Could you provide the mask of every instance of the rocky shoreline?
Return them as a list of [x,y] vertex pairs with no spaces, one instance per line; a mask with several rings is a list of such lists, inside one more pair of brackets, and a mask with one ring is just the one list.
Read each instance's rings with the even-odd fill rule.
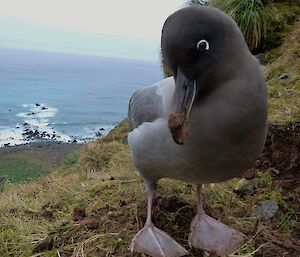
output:
[[[96,139],[107,134],[115,125],[101,125],[93,127],[85,127],[85,125],[80,125],[79,129],[80,131],[70,129],[73,125],[66,122],[59,122],[55,123],[53,119],[58,111],[58,109],[41,103],[35,103],[33,104],[26,104],[22,105],[22,109],[11,114],[19,119],[13,123],[16,125],[7,125],[3,124],[0,127],[0,148],[4,146],[13,146],[27,144],[35,142],[70,143],[82,143]],[[7,113],[12,112],[12,109],[8,109]]]

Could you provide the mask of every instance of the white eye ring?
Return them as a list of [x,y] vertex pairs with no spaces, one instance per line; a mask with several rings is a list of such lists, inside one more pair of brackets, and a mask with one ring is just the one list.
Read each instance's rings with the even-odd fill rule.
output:
[[197,44],[197,48],[199,51],[200,45],[200,44],[205,43],[206,45],[205,50],[209,50],[209,45],[208,41],[207,41],[204,39],[200,40]]

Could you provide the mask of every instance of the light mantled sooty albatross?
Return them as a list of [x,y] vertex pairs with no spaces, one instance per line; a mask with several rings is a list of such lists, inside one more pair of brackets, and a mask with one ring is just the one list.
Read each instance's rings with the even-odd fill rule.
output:
[[205,214],[203,210],[201,188],[204,183],[222,182],[240,175],[253,164],[263,149],[267,128],[267,92],[261,68],[257,60],[249,51],[242,34],[237,25],[230,17],[215,8],[200,6],[183,8],[169,16],[162,29],[161,46],[163,60],[172,71],[174,75],[146,88],[136,91],[130,99],[128,117],[131,130],[128,137],[133,163],[144,180],[148,198],[147,220],[143,229],[136,234],[131,243],[131,250],[157,257],[176,257],[185,255],[189,253],[166,233],[154,226],[151,219],[152,202],[157,181],[161,178],[170,178],[180,180],[197,185],[197,214],[191,223],[189,238],[189,246],[202,249],[222,255],[234,252],[245,238],[243,234],[216,220]]

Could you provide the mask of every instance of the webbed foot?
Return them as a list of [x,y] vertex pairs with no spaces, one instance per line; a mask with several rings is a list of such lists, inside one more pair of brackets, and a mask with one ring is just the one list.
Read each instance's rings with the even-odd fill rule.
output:
[[197,185],[197,196],[198,200],[197,209],[197,214],[194,218],[191,225],[191,230],[189,236],[189,245],[199,249],[203,249],[209,251],[214,252],[219,255],[229,254],[234,252],[240,245],[245,239],[245,236],[240,232],[220,222],[205,214],[203,209],[202,192],[201,194],[202,185]]
[[147,254],[154,257],[178,257],[186,255],[187,251],[166,233],[163,231],[157,228],[152,224],[148,225],[145,225],[145,227],[137,233],[133,239],[130,247],[131,251],[133,251],[142,253]]
[[189,236],[189,245],[198,248],[217,253],[218,255],[222,255],[231,253],[235,251],[240,245],[244,241],[245,237],[242,233],[218,221],[203,213],[204,214],[197,214],[192,222],[190,235]]

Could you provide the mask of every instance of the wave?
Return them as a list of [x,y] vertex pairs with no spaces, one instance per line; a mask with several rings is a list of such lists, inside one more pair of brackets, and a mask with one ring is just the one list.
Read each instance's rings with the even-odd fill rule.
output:
[[22,107],[24,108],[28,108],[30,109],[26,112],[22,112],[15,115],[18,117],[25,118],[31,117],[29,118],[38,119],[42,119],[51,118],[55,116],[58,111],[59,110],[53,107],[50,107],[45,104],[41,104],[35,103],[37,104],[23,104]]
[[5,145],[17,145],[24,144],[24,141],[23,130],[16,128],[6,128],[0,127],[0,147],[4,146]]
[[[22,119],[13,127],[0,127],[0,147],[17,145],[40,141],[64,142],[67,143],[83,143],[87,141],[94,140],[109,133],[109,131],[115,127],[116,123],[101,125],[97,122],[83,123],[77,123],[57,122],[53,120],[58,112],[57,108],[43,104],[38,103],[34,104],[23,104],[22,106],[25,110],[15,115],[17,117]],[[68,130],[68,134],[64,129]]]

